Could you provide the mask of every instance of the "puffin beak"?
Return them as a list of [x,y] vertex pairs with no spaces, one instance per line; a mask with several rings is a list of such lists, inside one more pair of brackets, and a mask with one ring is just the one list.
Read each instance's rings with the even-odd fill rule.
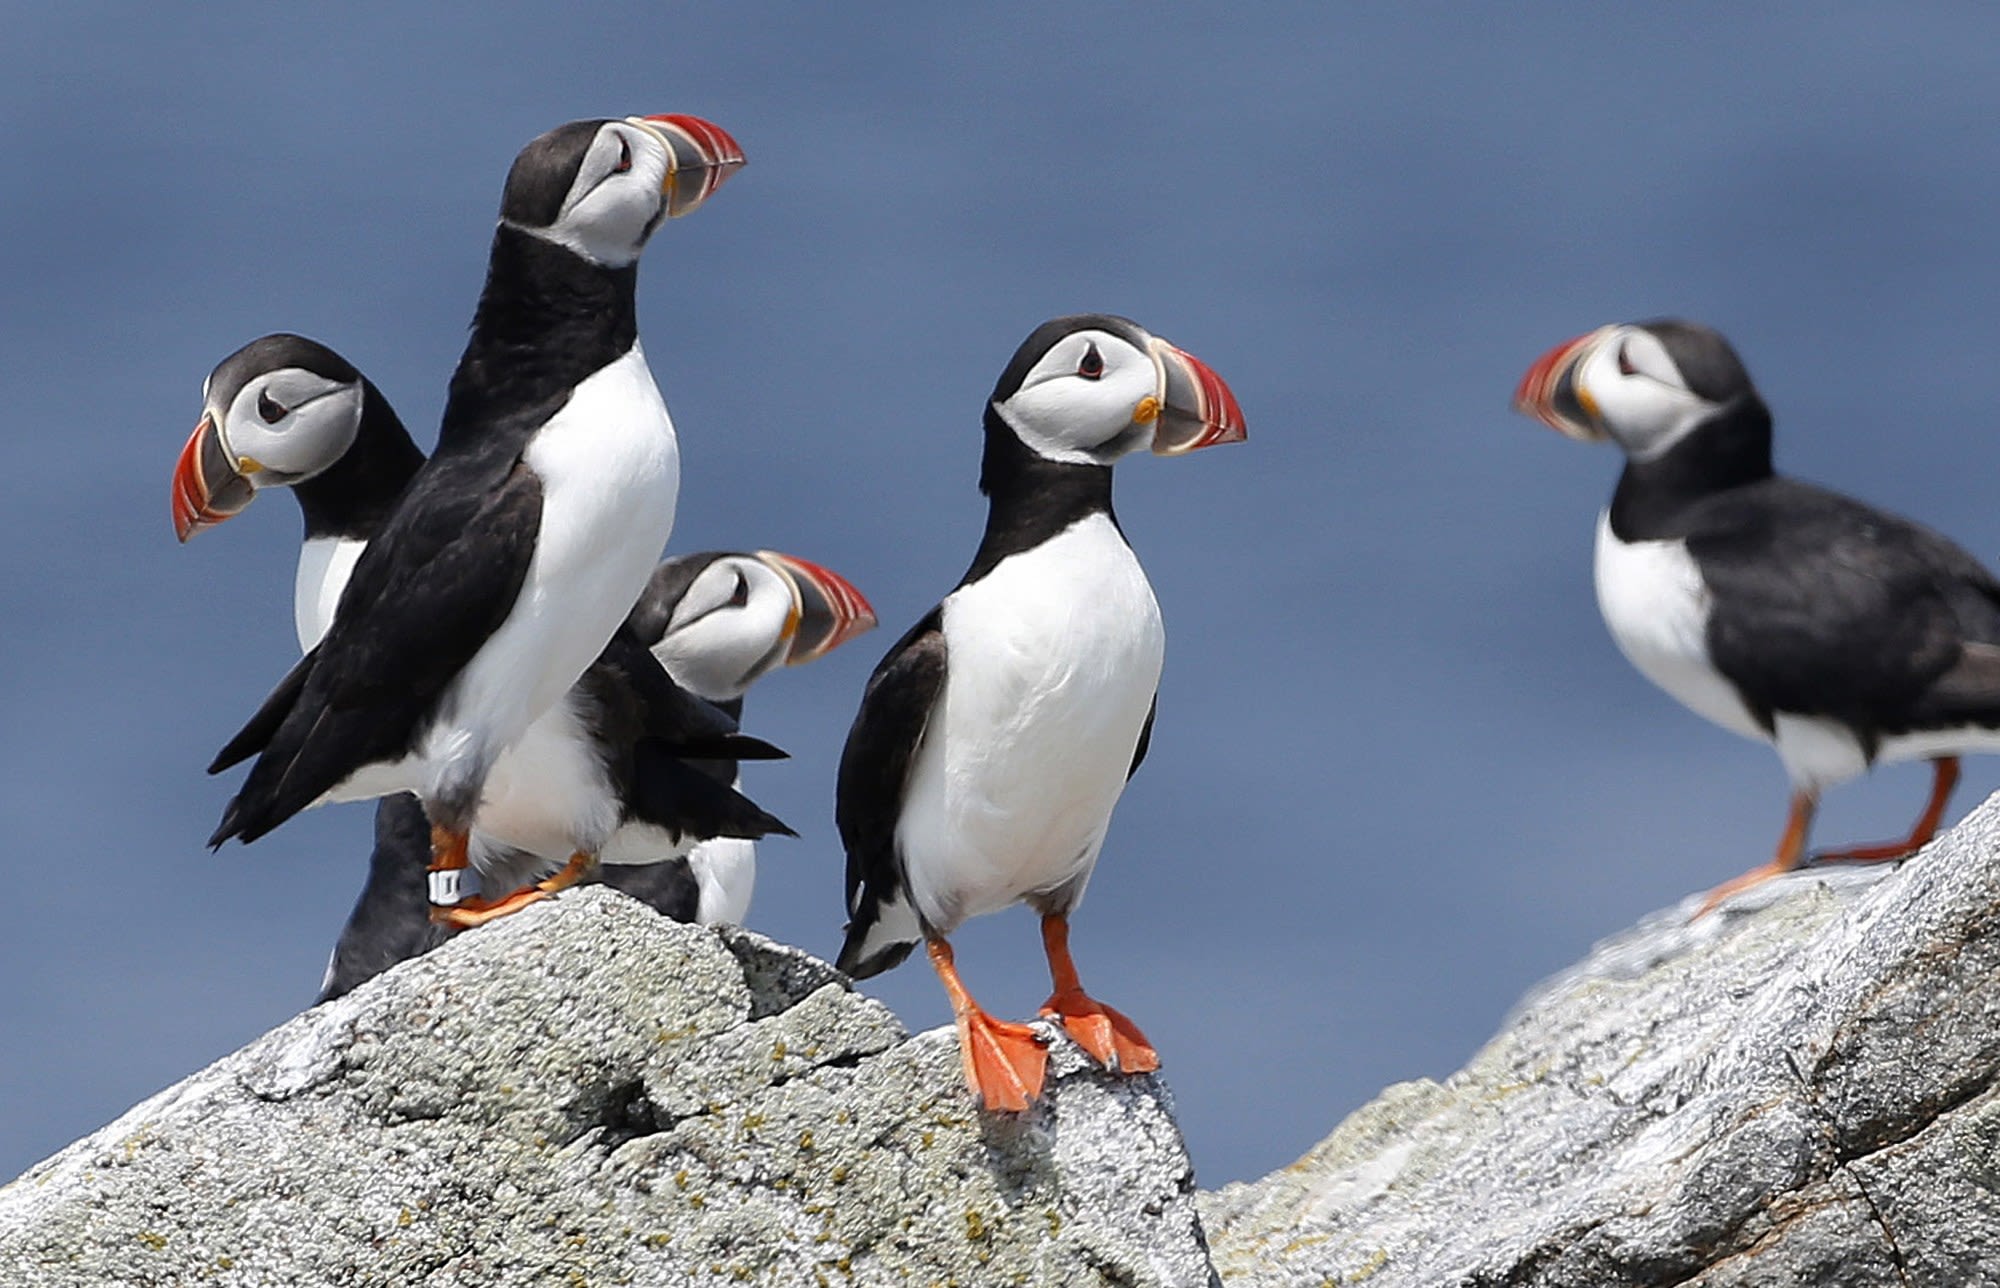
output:
[[205,414],[182,450],[174,471],[172,490],[172,514],[177,537],[183,543],[200,530],[220,523],[245,509],[255,497],[255,486],[237,470],[210,414]]
[[1613,328],[1605,327],[1558,345],[1537,359],[1523,376],[1514,395],[1513,410],[1539,420],[1569,438],[1584,442],[1604,441],[1609,436],[1601,424],[1595,402],[1577,380],[1579,370],[1598,344]]
[[667,146],[670,160],[661,189],[667,200],[667,216],[674,219],[692,212],[718,190],[729,175],[746,163],[745,153],[733,137],[722,128],[699,117],[685,114],[665,114],[626,118],[632,124],[651,132]]
[[1141,412],[1151,410],[1156,420],[1152,451],[1159,455],[1178,455],[1216,444],[1244,441],[1247,433],[1241,407],[1225,382],[1204,363],[1163,340],[1153,336],[1150,347],[1159,375],[1157,405],[1148,409],[1142,399]]
[[781,575],[791,585],[794,595],[791,642],[785,661],[788,666],[812,661],[877,625],[877,618],[869,602],[850,582],[820,565],[775,551],[757,551],[756,557]]

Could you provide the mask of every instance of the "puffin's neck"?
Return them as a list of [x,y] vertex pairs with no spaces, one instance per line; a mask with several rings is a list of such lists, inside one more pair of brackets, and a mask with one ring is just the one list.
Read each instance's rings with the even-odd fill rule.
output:
[[475,314],[467,347],[452,377],[439,438],[439,452],[456,447],[460,438],[475,426],[482,430],[512,412],[552,412],[576,385],[630,351],[637,338],[635,294],[637,264],[614,269],[593,264],[571,250],[506,224],[495,232],[486,281]]
[[1772,418],[1761,400],[1752,397],[1735,401],[1653,461],[1629,461],[1621,476],[1609,510],[1611,530],[1622,541],[1648,540],[1677,535],[1676,522],[1689,506],[1716,494],[1772,477]]
[[369,381],[363,380],[363,411],[353,443],[334,465],[291,489],[303,514],[306,541],[329,537],[370,541],[379,533],[401,492],[425,459],[385,397]]
[[1117,522],[1113,506],[1111,465],[1053,461],[1028,449],[989,403],[984,418],[985,441],[979,489],[990,499],[983,539],[960,585],[978,580],[1009,555],[1033,548],[1084,518],[1100,513]]

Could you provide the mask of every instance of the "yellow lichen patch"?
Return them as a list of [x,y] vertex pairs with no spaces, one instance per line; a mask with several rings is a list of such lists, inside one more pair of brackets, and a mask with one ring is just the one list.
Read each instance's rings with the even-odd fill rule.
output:
[[411,1225],[414,1219],[413,1212],[407,1207],[401,1207],[397,1219],[397,1225],[400,1227],[407,1227]]
[[168,1241],[165,1236],[152,1231],[142,1231],[135,1237],[151,1251],[159,1251],[165,1248]]
[[798,1148],[803,1151],[811,1151],[814,1147],[814,1133],[810,1130],[806,1130],[799,1136]]
[[672,1241],[672,1233],[662,1231],[647,1235],[643,1241],[646,1246],[657,1249],[668,1246]]
[[783,1039],[779,1039],[775,1043],[770,1057],[774,1062],[784,1060],[787,1055],[787,1045]]
[[981,1213],[975,1209],[968,1209],[965,1213],[966,1234],[969,1241],[981,1242],[987,1239],[991,1233]]

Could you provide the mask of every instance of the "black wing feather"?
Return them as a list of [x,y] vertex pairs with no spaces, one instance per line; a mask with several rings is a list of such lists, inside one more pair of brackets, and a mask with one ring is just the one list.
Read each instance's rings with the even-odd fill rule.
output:
[[[386,531],[362,552],[331,627],[299,679],[286,678],[297,690],[210,844],[236,837],[252,841],[310,804],[361,766],[402,756],[442,693],[511,612],[527,574],[539,531],[542,500],[541,480],[518,460],[489,486],[464,458],[436,458],[416,480]],[[276,694],[229,747],[247,744],[275,715]]]
[[2000,669],[1988,655],[2000,644],[2000,584],[1969,554],[1933,531],[1844,496],[1791,480],[1778,478],[1722,495],[1698,510],[1686,541],[1713,596],[1707,641],[1714,662],[1764,721],[1775,711],[1832,716],[1873,737],[1947,722],[2000,720]]
[[703,840],[724,837],[754,840],[773,833],[796,837],[793,830],[727,784],[716,780],[656,739],[644,739],[635,747],[633,782],[629,795],[627,816],[668,830],[677,840],[689,838]]
[[1137,740],[1127,776],[1127,782],[1134,776],[1148,754],[1157,711],[1157,689]]
[[846,894],[850,920],[838,967],[857,977],[887,969],[903,956],[867,962],[859,960],[860,947],[875,919],[875,905],[894,896],[905,882],[894,839],[906,792],[910,769],[946,677],[947,652],[941,606],[932,610],[894,645],[872,674],[842,752],[837,781],[836,822],[846,853]]

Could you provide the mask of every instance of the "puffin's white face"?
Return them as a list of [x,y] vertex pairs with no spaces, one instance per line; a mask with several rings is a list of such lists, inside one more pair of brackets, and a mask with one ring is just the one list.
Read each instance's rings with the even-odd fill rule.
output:
[[550,227],[530,230],[606,267],[621,267],[636,261],[648,237],[664,216],[672,155],[666,141],[657,132],[635,121],[605,121],[583,154],[573,181]]
[[302,368],[286,367],[255,376],[237,390],[226,406],[208,405],[205,410],[214,423],[220,447],[230,464],[255,487],[294,485],[325,470],[341,458],[353,444],[363,416],[364,396],[361,382],[335,380]]
[[[861,592],[836,572],[795,556],[767,550],[753,553],[701,553],[664,560],[635,607],[631,625],[677,682],[704,699],[720,702],[738,698],[760,677],[780,665],[799,665],[822,656],[876,625],[874,612]],[[681,583],[687,569],[697,567],[691,581]]]
[[1046,458],[1070,463],[1106,464],[1152,442],[1155,422],[1160,412],[1159,369],[1151,353],[1108,331],[1084,328],[1060,339],[1028,372],[1017,391],[995,407],[1001,417],[1029,449]]
[[676,681],[704,698],[715,701],[740,697],[756,679],[785,660],[798,617],[792,585],[776,571],[754,557],[734,555],[715,559],[696,577],[671,613],[664,635],[652,650]]
[[1642,327],[1614,326],[1585,357],[1576,374],[1579,397],[1595,405],[1598,423],[1634,460],[1649,461],[1665,453],[1686,434],[1718,412],[1718,405],[1695,394],[1660,340]]

